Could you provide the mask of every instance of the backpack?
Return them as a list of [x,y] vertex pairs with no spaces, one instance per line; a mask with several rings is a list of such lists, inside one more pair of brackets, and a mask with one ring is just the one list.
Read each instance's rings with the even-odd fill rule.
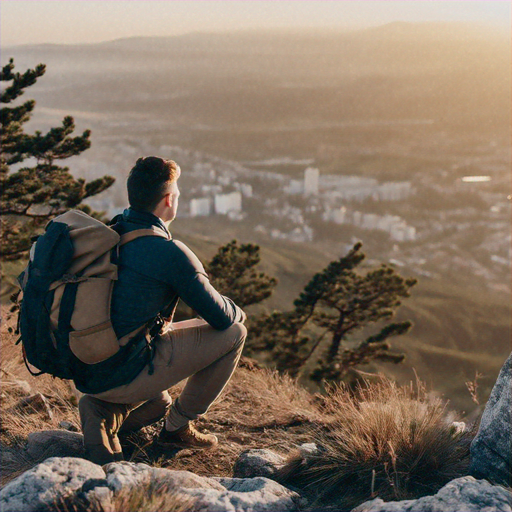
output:
[[[91,369],[97,368],[103,370],[97,375],[108,374],[110,362],[121,365],[123,361],[123,356],[136,341],[150,342],[149,335],[154,336],[160,329],[162,320],[160,316],[119,340],[115,334],[110,317],[110,305],[114,283],[117,279],[119,250],[121,246],[143,236],[161,236],[169,239],[168,234],[157,228],[135,230],[120,236],[114,229],[80,211],[72,210],[57,217],[48,223],[44,234],[38,237],[31,249],[28,266],[17,279],[23,292],[18,321],[25,362],[32,375],[47,373],[62,379],[82,380],[85,373],[92,374]],[[118,385],[98,382],[92,392],[97,393]],[[34,373],[29,364],[40,371]],[[126,377],[128,381],[136,376]]]

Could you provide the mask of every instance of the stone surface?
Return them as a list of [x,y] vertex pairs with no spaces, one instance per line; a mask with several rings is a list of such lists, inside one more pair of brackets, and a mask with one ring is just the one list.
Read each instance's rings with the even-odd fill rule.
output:
[[83,443],[83,435],[78,433],[60,430],[52,430],[48,431],[33,432],[28,435],[26,452],[32,459],[42,459],[50,457],[84,457],[85,453]]
[[275,482],[265,478],[251,478],[247,479],[233,478],[213,478],[201,477],[187,471],[178,471],[151,467],[145,464],[137,464],[125,462],[107,464],[104,468],[108,485],[112,491],[117,492],[128,487],[134,487],[151,480],[179,489],[180,493],[191,498],[194,502],[189,512],[275,512],[295,510],[300,499],[298,495]]
[[56,496],[66,493],[79,491],[86,480],[93,478],[105,478],[105,474],[101,467],[83,459],[67,457],[63,458],[54,457],[47,460],[22,474],[0,490],[0,511],[5,512],[38,512],[53,502]]
[[314,443],[304,443],[306,444],[302,444],[299,448],[299,453],[302,458],[306,460],[311,459],[309,458],[313,457],[319,453],[319,450],[318,446]]
[[83,494],[86,501],[93,504],[92,510],[99,509],[103,512],[122,512],[120,511],[116,511],[114,505],[114,494],[112,490],[107,487],[97,487],[92,490]]
[[274,477],[276,473],[285,463],[285,458],[268,449],[251,449],[241,453],[234,465],[233,470],[234,477],[243,478],[248,478],[260,476],[270,478]]
[[174,488],[182,495],[190,498],[193,503],[188,510],[192,512],[283,512],[296,510],[301,501],[299,495],[274,481],[261,477],[244,479],[240,478],[213,478],[201,477],[187,471],[177,471],[126,462],[108,464],[102,468],[86,460],[75,458],[50,458],[6,485],[0,493],[0,509],[4,512],[39,512],[55,501],[58,496],[68,495],[68,504],[80,499],[83,507],[84,500],[99,502],[104,511],[119,512],[114,510],[113,497],[121,490],[137,489],[144,482],[156,482]]
[[297,510],[304,502],[299,495],[274,481],[263,477],[254,478],[214,478],[225,487],[226,491],[219,493],[212,491],[208,493],[188,493],[198,500],[192,510],[199,512],[281,512]]
[[115,492],[127,487],[132,487],[148,481],[153,480],[179,487],[196,488],[203,488],[218,490],[225,490],[222,486],[214,480],[198,476],[193,473],[186,471],[179,471],[160,468],[155,468],[143,463],[116,462],[104,465],[108,487]]
[[456,479],[447,484],[435,496],[428,496],[413,500],[386,502],[378,498],[364,503],[355,508],[352,512],[512,512],[512,493],[500,486],[495,486],[484,480],[477,480],[469,476]]
[[64,420],[59,422],[59,427],[66,430],[73,432],[79,432],[79,429],[72,423],[68,421]]
[[49,403],[46,397],[40,393],[36,393],[32,395],[22,399],[15,406],[16,408],[21,409],[25,409],[31,411],[39,412],[43,413],[44,417],[49,420],[53,420],[53,412]]
[[470,473],[477,478],[484,478],[496,483],[511,486],[512,419],[512,353],[503,366],[485,408],[477,435],[471,445],[471,460]]

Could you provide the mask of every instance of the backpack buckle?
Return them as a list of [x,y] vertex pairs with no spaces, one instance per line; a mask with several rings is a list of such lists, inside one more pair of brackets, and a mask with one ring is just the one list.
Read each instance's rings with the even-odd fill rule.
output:
[[77,274],[64,274],[60,280],[63,283],[75,283],[81,281],[82,279],[81,277],[76,275]]

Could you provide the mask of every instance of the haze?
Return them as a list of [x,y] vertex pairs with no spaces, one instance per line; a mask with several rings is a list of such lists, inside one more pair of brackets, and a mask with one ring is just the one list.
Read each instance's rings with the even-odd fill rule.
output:
[[213,0],[180,1],[145,1],[111,0],[107,1],[21,0],[1,0],[1,46],[35,43],[90,43],[137,36],[170,36],[199,31],[214,32],[243,29],[280,28],[288,29],[309,28],[350,28],[376,25],[393,21],[448,21],[483,22],[510,31],[511,11],[511,2],[499,1],[337,1],[284,0],[278,1],[221,1]]

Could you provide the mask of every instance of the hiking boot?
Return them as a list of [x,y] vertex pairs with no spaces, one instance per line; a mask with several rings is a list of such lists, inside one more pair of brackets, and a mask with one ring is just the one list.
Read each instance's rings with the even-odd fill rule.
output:
[[112,462],[124,460],[121,446],[117,435],[120,428],[129,411],[129,407],[124,404],[117,404],[106,402],[88,395],[84,395],[79,402],[79,410],[84,440],[84,446],[87,459],[98,465],[103,465]]
[[189,423],[176,431],[168,431],[163,427],[159,435],[157,442],[158,445],[164,448],[168,447],[173,448],[184,448],[207,449],[215,447],[218,443],[218,438],[212,434],[203,434],[196,429]]

